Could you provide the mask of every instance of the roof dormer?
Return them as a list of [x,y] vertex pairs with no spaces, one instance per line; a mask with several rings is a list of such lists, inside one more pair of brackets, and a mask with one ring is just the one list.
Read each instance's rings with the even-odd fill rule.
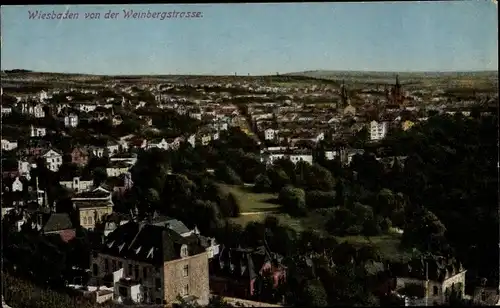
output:
[[185,244],[184,243],[181,247],[180,255],[182,259],[183,258],[188,257],[189,253],[188,252],[188,246]]

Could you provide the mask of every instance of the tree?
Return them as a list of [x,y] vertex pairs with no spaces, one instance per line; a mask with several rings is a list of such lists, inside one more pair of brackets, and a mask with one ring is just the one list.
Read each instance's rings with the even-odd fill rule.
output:
[[328,208],[336,206],[336,196],[335,192],[327,192],[315,190],[311,191],[307,191],[306,194],[306,203],[307,207],[311,209],[318,208]]
[[254,188],[255,192],[259,193],[270,192],[272,189],[272,183],[268,176],[264,174],[259,174],[255,179],[255,183]]
[[240,207],[239,202],[233,193],[229,192],[223,199],[219,201],[219,205],[221,210],[221,213],[226,217],[238,217],[240,213]]
[[321,281],[315,279],[306,281],[301,295],[298,296],[299,300],[298,305],[301,306],[320,307],[324,307],[328,306],[328,296],[326,291],[321,282]]
[[272,185],[272,189],[274,192],[278,192],[285,186],[290,184],[291,183],[291,179],[290,178],[284,170],[278,167],[273,167],[268,170],[268,176],[271,181]]
[[304,190],[299,188],[295,188],[292,186],[286,186],[281,189],[278,197],[280,204],[282,204],[285,210],[292,215],[300,216],[306,214],[305,194]]
[[152,210],[156,208],[158,203],[160,200],[160,195],[157,190],[153,188],[149,188],[146,192],[145,197],[145,201],[147,208]]
[[402,244],[407,247],[414,247],[422,251],[427,251],[442,252],[442,249],[445,249],[446,243],[444,235],[446,231],[446,227],[440,221],[435,214],[426,209],[421,209],[416,213],[415,213],[405,231],[402,238]]
[[225,183],[233,185],[239,185],[243,184],[243,182],[236,172],[231,168],[224,163],[220,162],[218,167],[215,170],[215,177]]
[[98,167],[92,171],[92,173],[94,180],[94,185],[97,186],[101,185],[106,179],[107,178],[107,174],[106,169],[102,167]]
[[306,182],[305,184],[307,188],[311,190],[330,191],[334,190],[335,183],[334,179],[330,171],[318,164],[313,164],[309,169],[306,178]]

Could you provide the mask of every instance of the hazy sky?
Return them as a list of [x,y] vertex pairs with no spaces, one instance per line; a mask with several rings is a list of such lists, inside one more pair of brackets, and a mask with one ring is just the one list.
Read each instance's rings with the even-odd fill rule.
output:
[[[257,74],[280,73],[310,70],[433,71],[498,70],[498,27],[497,6],[488,0],[447,2],[419,2],[251,4],[161,5],[69,6],[69,12],[80,12],[78,20],[30,20],[27,11],[64,12],[67,6],[14,6],[2,7],[1,17],[2,37],[1,64],[3,69],[19,68],[40,71],[104,74],[235,74]],[[200,11],[204,17],[195,19],[151,19],[127,20],[123,18],[123,9],[142,11]],[[101,20],[86,20],[83,12],[101,12]],[[103,14],[110,10],[121,13],[115,20],[105,20]]]

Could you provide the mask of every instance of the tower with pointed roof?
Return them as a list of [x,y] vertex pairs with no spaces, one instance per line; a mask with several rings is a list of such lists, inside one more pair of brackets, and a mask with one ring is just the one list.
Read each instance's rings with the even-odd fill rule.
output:
[[336,107],[340,108],[345,108],[349,103],[349,99],[347,91],[344,80],[342,80],[342,82],[340,90],[341,105]]
[[400,105],[403,103],[403,99],[401,91],[401,85],[399,81],[399,77],[400,76],[396,75],[396,82],[392,89],[391,98],[391,104],[396,105]]

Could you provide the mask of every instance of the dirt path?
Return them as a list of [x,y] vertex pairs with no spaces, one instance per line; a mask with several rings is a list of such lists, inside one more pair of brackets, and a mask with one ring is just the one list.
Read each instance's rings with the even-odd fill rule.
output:
[[275,210],[268,210],[270,211],[266,211],[250,212],[246,212],[240,213],[240,216],[247,216],[254,215],[269,214],[273,214],[278,212]]

